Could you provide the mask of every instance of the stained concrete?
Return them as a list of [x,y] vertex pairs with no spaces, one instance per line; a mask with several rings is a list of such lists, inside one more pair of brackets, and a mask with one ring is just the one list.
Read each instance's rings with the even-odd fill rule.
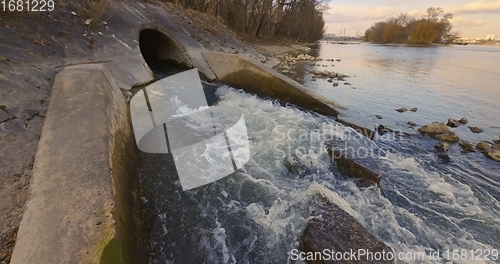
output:
[[310,110],[326,115],[333,116],[337,116],[338,111],[333,108],[334,103],[330,100],[311,91],[304,86],[294,81],[280,73],[262,64],[242,57],[238,55],[208,52],[203,52],[202,54],[219,80],[232,86],[262,96],[277,99]]
[[[133,189],[119,182],[134,180],[121,169],[122,163],[129,163],[120,153],[130,153],[126,151],[125,142],[132,143],[130,130],[125,101],[118,86],[105,65],[101,64],[69,66],[58,74],[54,82],[51,101],[43,128],[34,166],[29,196],[19,230],[18,236],[11,263],[97,263],[111,255],[119,263],[139,263],[133,260],[135,254],[140,257],[140,250],[130,251],[138,245],[124,239],[134,232],[134,225],[129,212],[123,212],[123,201],[131,200],[123,197],[132,195]],[[120,229],[120,226],[128,226],[129,230]],[[135,241],[141,241],[140,237],[135,237]]]

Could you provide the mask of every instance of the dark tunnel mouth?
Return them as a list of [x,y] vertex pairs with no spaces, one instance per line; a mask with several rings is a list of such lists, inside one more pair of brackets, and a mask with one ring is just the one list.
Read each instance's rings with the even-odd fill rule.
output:
[[142,55],[148,65],[155,73],[160,72],[171,72],[173,73],[182,70],[193,69],[193,64],[181,46],[166,34],[158,30],[146,28],[140,31],[139,38],[139,44]]

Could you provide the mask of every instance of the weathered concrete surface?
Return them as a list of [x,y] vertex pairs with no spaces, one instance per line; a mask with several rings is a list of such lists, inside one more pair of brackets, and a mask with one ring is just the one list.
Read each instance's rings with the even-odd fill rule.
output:
[[[316,217],[309,221],[304,231],[301,242],[301,250],[304,252],[322,252],[326,249],[336,252],[356,252],[360,249],[375,253],[376,252],[393,252],[391,247],[388,246],[378,238],[356,221],[356,219],[324,197],[318,196],[316,200],[317,211],[316,215],[321,215],[321,217]],[[331,261],[317,259],[312,261],[307,261],[307,263],[394,263],[394,261],[382,260],[381,261],[362,259],[354,260]]]
[[243,89],[261,96],[277,99],[310,110],[326,115],[333,116],[337,116],[338,111],[333,108],[334,103],[330,100],[312,92],[304,86],[294,81],[280,73],[262,64],[241,57],[237,55],[208,52],[203,52],[204,57],[219,80],[234,87]]
[[131,196],[133,192],[131,175],[125,172],[130,163],[123,155],[131,155],[130,146],[133,142],[128,120],[125,101],[115,81],[103,63],[68,67],[58,74],[55,80],[50,104],[37,151],[26,209],[19,228],[17,241],[11,263],[97,263],[111,259],[116,263],[140,263],[141,257],[138,242],[142,239],[133,235],[135,230],[134,222],[129,212],[124,212],[125,204],[133,208]]
[[[32,173],[33,164],[44,120],[51,98],[51,92],[55,76],[66,66],[94,63],[106,63],[120,87],[124,89],[150,82],[154,77],[142,58],[139,43],[139,35],[142,29],[147,28],[157,29],[177,41],[186,41],[176,39],[177,34],[182,35],[191,40],[189,46],[204,48],[211,51],[246,54],[260,59],[264,57],[238,38],[215,18],[178,7],[173,4],[157,2],[154,7],[147,3],[124,1],[107,1],[107,6],[100,18],[96,19],[93,27],[86,26],[84,22],[86,18],[79,13],[87,7],[80,1],[60,1],[52,12],[19,12],[0,14],[0,236],[14,239],[22,217]],[[0,239],[0,256],[10,252],[13,244]],[[201,54],[197,53],[201,63],[206,63]],[[186,54],[195,53],[194,49],[187,48]],[[167,32],[175,26],[177,33]]]
[[[203,57],[201,53],[207,51],[203,45],[195,39],[182,27],[178,24],[174,22],[174,18],[161,7],[153,6],[147,6],[147,12],[153,16],[156,22],[154,29],[159,30],[164,33],[168,32],[167,36],[171,37],[174,41],[180,45],[184,51],[189,57],[192,63],[192,66],[198,69],[198,71],[202,73],[207,80],[214,80],[216,76],[211,69]],[[152,28],[147,26],[145,27]]]

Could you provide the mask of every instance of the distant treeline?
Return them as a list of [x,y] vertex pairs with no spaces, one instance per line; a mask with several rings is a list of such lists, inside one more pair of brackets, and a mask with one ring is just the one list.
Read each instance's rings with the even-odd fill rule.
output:
[[434,8],[432,7],[427,9],[427,14],[420,18],[415,18],[411,17],[407,14],[401,14],[384,22],[377,22],[365,32],[364,40],[376,43],[410,43],[419,44],[442,43],[449,43],[458,37],[458,32],[451,33],[452,27],[450,20],[454,17],[451,13],[444,14],[443,8]]
[[323,7],[321,0],[162,0],[179,4],[186,8],[190,8],[200,12],[215,16],[223,20],[228,27],[238,32],[243,32],[259,38],[277,37],[295,40],[301,42],[312,42],[321,39],[323,35],[325,23],[322,15]]

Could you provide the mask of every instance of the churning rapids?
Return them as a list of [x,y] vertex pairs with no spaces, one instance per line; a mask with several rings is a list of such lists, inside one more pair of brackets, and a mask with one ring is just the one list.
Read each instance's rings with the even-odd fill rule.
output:
[[[310,217],[320,217],[312,214],[310,203],[315,194],[322,194],[353,216],[362,224],[397,252],[426,252],[451,250],[500,250],[500,210],[498,182],[490,182],[488,189],[478,182],[496,178],[497,168],[492,162],[482,165],[457,156],[453,165],[440,163],[436,157],[430,140],[421,138],[384,136],[375,138],[376,147],[384,150],[385,156],[380,159],[383,177],[380,186],[363,187],[340,174],[325,150],[324,143],[329,137],[348,133],[351,129],[338,124],[332,119],[271,100],[266,100],[226,86],[215,87],[219,107],[239,107],[243,112],[248,131],[251,158],[244,168],[217,182],[183,192],[169,153],[164,155],[142,153],[140,174],[143,187],[143,202],[150,263],[197,263],[201,260],[207,263],[291,263],[289,251],[299,247],[301,233]],[[454,263],[471,263],[470,260],[453,260]],[[437,263],[429,258],[417,263]],[[494,263],[494,261],[478,261],[477,263]],[[440,262],[448,262],[442,254]]]

